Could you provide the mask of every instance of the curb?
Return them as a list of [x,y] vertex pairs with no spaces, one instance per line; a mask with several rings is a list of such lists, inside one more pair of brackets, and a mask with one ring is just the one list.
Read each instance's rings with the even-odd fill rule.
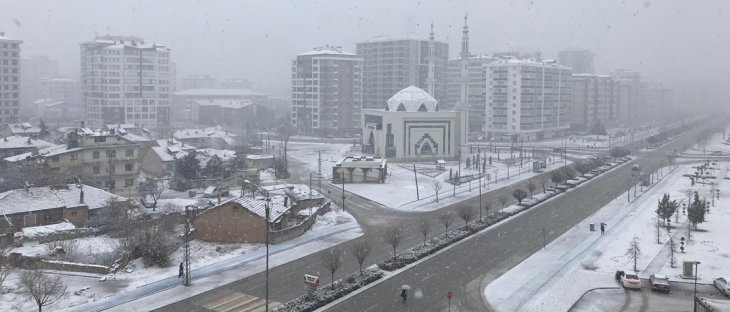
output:
[[598,288],[593,288],[586,291],[581,295],[579,299],[574,302],[568,310],[569,311],[573,310],[574,309],[576,304],[582,300],[585,295],[592,291],[599,290],[611,290],[613,289],[620,290],[623,288],[619,287],[596,287]]

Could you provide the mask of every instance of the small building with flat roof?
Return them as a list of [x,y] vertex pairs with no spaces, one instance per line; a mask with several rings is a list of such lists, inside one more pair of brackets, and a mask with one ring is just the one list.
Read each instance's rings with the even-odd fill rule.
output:
[[358,156],[346,157],[336,163],[333,167],[333,182],[338,183],[384,183],[387,175],[387,161],[385,158],[381,158]]

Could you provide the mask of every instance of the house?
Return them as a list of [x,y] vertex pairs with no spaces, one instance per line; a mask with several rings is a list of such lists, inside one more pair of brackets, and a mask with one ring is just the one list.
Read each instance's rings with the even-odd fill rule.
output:
[[77,120],[83,116],[83,108],[76,102],[70,102],[48,98],[40,99],[33,102],[33,106],[37,110],[39,118],[40,118],[46,122],[59,123],[71,120]]
[[0,233],[5,234],[17,232],[26,227],[54,224],[66,220],[77,226],[82,226],[91,221],[99,221],[98,219],[110,212],[108,205],[109,200],[128,201],[128,199],[88,185],[64,184],[40,187],[29,187],[7,191],[0,194],[0,219],[5,221],[0,223]]
[[387,166],[387,160],[383,158],[367,157],[356,156],[354,157],[346,157],[336,162],[332,169],[333,171],[333,183],[384,183],[388,173]]
[[202,148],[208,148],[223,149],[237,144],[236,135],[216,127],[200,129],[186,129],[175,131],[173,135],[174,138],[187,144],[193,145]]
[[268,225],[271,231],[280,230],[289,227],[290,208],[284,207],[282,200],[272,200],[268,202],[261,197],[257,198],[242,197],[229,200],[206,210],[199,214],[194,221],[194,226],[197,238],[203,241],[225,243],[264,243],[266,239],[266,206],[270,207],[270,212]]
[[41,130],[38,126],[34,126],[27,122],[22,122],[24,123],[19,123],[7,124],[4,130],[4,135],[9,136],[17,135],[18,136],[38,136],[41,134]]
[[8,137],[3,137],[0,141],[0,158],[4,158],[38,150],[49,147],[54,146],[54,144],[43,140],[35,139],[30,137],[16,136],[10,136]]
[[83,183],[108,190],[116,194],[126,196],[132,196],[137,194],[137,178],[139,174],[140,161],[139,144],[127,139],[115,131],[94,131],[88,128],[81,128],[67,134],[67,145],[52,146],[38,151],[39,153],[31,152],[10,157],[4,159],[9,165],[22,166],[35,166],[43,171],[68,178],[78,177]]
[[274,160],[275,160],[273,155],[246,155],[246,167],[251,168],[255,168],[261,170],[274,167]]

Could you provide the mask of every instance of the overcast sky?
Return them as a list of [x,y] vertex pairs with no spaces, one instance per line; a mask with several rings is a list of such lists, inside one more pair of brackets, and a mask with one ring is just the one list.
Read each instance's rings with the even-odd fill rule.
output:
[[587,48],[596,53],[596,69],[601,74],[620,68],[639,69],[646,78],[672,84],[681,79],[725,79],[730,70],[730,0],[687,0],[636,1],[606,0],[425,1],[378,0],[278,1],[204,1],[184,0],[166,1],[132,0],[100,1],[67,0],[21,1],[0,0],[0,30],[10,37],[23,40],[23,55],[44,55],[58,60],[63,73],[77,78],[79,69],[79,43],[91,39],[96,35],[132,35],[169,46],[180,77],[191,74],[207,74],[220,78],[248,78],[256,89],[277,96],[287,96],[290,82],[290,61],[294,55],[325,44],[338,45],[354,53],[355,43],[380,37],[401,38],[407,35],[428,38],[429,23],[434,22],[437,40],[449,41],[451,58],[458,57],[464,12],[469,14],[471,52],[480,54],[516,50],[541,51],[544,57],[556,57],[557,51],[567,48]]

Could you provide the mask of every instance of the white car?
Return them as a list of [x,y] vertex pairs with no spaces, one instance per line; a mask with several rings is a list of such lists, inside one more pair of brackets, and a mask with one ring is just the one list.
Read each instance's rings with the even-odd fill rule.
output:
[[730,296],[730,286],[725,278],[718,278],[713,281],[714,286],[719,289],[721,293],[722,293],[726,296]]
[[621,279],[622,285],[624,288],[641,289],[642,285],[641,279],[639,278],[637,274],[633,273],[626,273]]

